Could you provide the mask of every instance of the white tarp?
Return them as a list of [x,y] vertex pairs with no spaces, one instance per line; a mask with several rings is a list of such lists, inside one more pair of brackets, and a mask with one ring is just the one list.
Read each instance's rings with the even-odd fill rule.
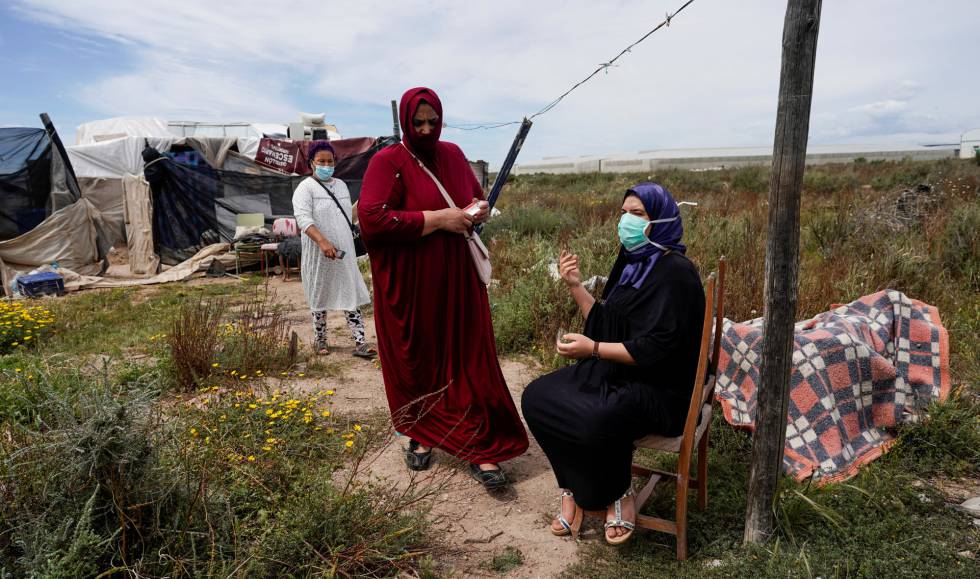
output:
[[162,138],[158,137],[125,137],[103,142],[70,146],[66,148],[76,176],[80,178],[113,178],[120,179],[127,174],[141,174],[143,169],[142,152],[147,142],[159,151],[168,151],[171,145],[181,139],[171,136]]
[[142,175],[126,175],[122,181],[124,193],[125,219],[125,226],[128,236],[127,242],[130,272],[150,276],[156,275],[161,261],[154,251],[152,224],[152,205],[149,184]]
[[85,275],[97,274],[103,269],[99,257],[97,224],[102,218],[94,205],[83,198],[75,203],[54,213],[32,230],[15,238],[0,242],[0,277],[7,295],[12,294],[10,285],[14,276],[57,262],[59,266]]
[[161,138],[174,136],[165,120],[152,117],[116,117],[89,122],[78,126],[76,132],[76,144],[81,145],[94,143],[117,138],[124,136],[153,137]]
[[141,174],[143,169],[142,152],[147,142],[153,147],[162,152],[168,151],[173,145],[184,144],[191,146],[201,152],[212,166],[221,168],[231,146],[236,143],[240,153],[254,159],[260,140],[251,138],[226,138],[222,141],[210,139],[172,137],[125,137],[98,143],[70,146],[66,148],[77,178],[111,178],[120,179],[127,174]]
[[59,272],[63,276],[65,291],[75,291],[84,289],[107,288],[112,288],[170,283],[203,276],[214,261],[219,261],[226,267],[234,263],[234,254],[228,254],[230,247],[227,243],[219,243],[205,247],[187,260],[151,278],[142,279],[101,277],[81,274],[71,270],[60,268]]

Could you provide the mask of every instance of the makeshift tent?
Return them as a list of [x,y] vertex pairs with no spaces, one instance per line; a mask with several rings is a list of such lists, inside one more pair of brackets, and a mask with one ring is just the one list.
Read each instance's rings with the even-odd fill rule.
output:
[[[226,162],[235,166],[234,170],[199,165],[195,166],[184,165],[149,146],[143,153],[144,174],[152,189],[153,238],[156,251],[163,263],[175,263],[186,259],[205,246],[222,240],[231,241],[234,235],[236,216],[242,213],[262,213],[269,224],[277,217],[292,216],[292,194],[299,182],[305,177],[301,175],[287,175],[266,170],[251,162],[252,170],[246,170],[250,161],[240,155],[228,154]],[[367,164],[376,152],[394,142],[391,137],[375,139],[367,138],[332,141],[339,155],[335,176],[347,183],[352,195],[352,201],[356,202]]]
[[0,240],[11,239],[31,230],[55,212],[74,203],[78,199],[67,183],[70,177],[60,155],[54,149],[50,138],[44,129],[28,128],[0,128]]

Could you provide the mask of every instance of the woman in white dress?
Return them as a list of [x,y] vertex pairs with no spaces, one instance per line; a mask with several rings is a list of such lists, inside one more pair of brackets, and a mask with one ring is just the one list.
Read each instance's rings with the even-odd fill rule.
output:
[[359,306],[370,302],[370,296],[357,264],[353,237],[349,224],[352,208],[349,190],[344,182],[332,177],[336,161],[335,152],[327,141],[318,141],[311,147],[309,156],[313,175],[302,181],[295,190],[292,199],[294,214],[302,234],[302,251],[301,270],[303,287],[312,315],[315,334],[315,351],[320,355],[329,354],[327,335],[327,310],[343,310],[355,345],[353,355],[368,358],[376,357],[376,350],[366,343],[363,318]]

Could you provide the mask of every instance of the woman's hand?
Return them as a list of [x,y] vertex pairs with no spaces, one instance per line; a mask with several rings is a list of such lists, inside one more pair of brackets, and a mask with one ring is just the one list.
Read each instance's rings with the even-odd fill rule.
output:
[[454,233],[467,233],[472,227],[474,222],[473,218],[461,209],[457,208],[448,208],[437,211],[440,229]]
[[562,356],[572,359],[580,359],[592,356],[596,342],[586,336],[576,333],[562,335],[562,339],[566,342],[557,341],[556,345],[557,353]]
[[473,216],[473,224],[479,224],[484,223],[490,219],[490,212],[489,203],[474,197],[473,202],[478,204],[478,211]]
[[326,258],[331,259],[336,259],[337,255],[336,248],[329,241],[324,238],[319,241],[318,245],[322,253]]
[[573,288],[581,286],[581,274],[578,263],[578,255],[570,253],[566,251],[562,251],[559,257],[559,273],[561,277],[565,282],[569,288]]

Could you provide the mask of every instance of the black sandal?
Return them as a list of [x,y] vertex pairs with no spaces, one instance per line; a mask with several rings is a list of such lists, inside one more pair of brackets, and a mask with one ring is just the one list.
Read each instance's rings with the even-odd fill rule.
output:
[[426,470],[430,467],[432,454],[432,449],[424,452],[415,452],[420,446],[418,441],[410,439],[408,447],[405,448],[405,461],[407,465],[411,470],[420,471]]
[[507,486],[508,480],[504,471],[500,468],[493,470],[481,470],[479,464],[470,464],[470,472],[473,477],[484,486],[485,489],[490,490],[498,489]]

